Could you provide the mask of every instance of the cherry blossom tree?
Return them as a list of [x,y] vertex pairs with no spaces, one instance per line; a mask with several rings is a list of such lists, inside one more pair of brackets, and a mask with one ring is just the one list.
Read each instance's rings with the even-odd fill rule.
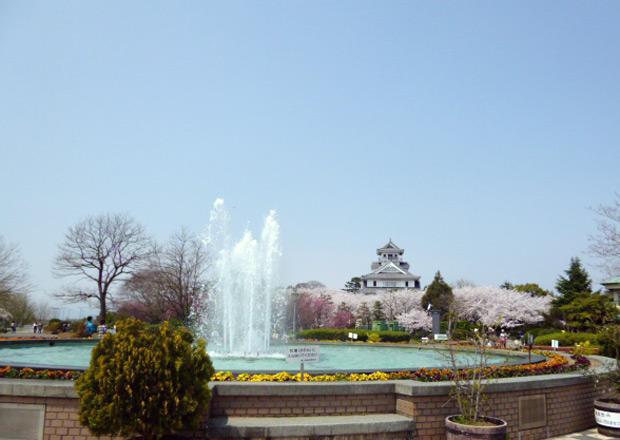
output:
[[411,332],[417,330],[431,330],[432,326],[432,319],[430,315],[427,311],[420,308],[416,308],[409,311],[398,316],[397,320],[401,326]]
[[333,311],[334,306],[329,296],[317,294],[313,292],[305,292],[300,294],[297,306],[297,311],[299,319],[299,324],[302,329],[309,329],[325,327]]
[[600,260],[599,267],[607,273],[607,275],[614,277],[620,275],[620,193],[616,193],[616,199],[613,204],[607,206],[601,205],[592,210],[598,215],[597,224],[597,235],[591,236],[590,239],[591,245],[589,249],[589,253]]
[[[379,303],[388,320],[396,320],[409,331],[431,328],[431,317],[422,306],[424,291],[409,289],[381,292],[373,294],[363,295],[325,288],[306,290],[302,289],[298,305],[300,324],[303,328],[316,328],[330,326],[343,328],[350,326],[352,319],[368,322],[371,318],[373,307]],[[451,310],[460,319],[478,323],[489,326],[503,326],[508,328],[520,325],[537,323],[544,319],[543,314],[549,310],[551,298],[547,296],[533,297],[529,293],[487,286],[466,286],[454,289],[454,299]]]
[[459,318],[489,326],[501,326],[509,328],[525,324],[533,324],[544,320],[544,313],[551,308],[551,298],[547,296],[533,297],[527,293],[488,286],[468,286],[454,290],[454,299],[452,310]]

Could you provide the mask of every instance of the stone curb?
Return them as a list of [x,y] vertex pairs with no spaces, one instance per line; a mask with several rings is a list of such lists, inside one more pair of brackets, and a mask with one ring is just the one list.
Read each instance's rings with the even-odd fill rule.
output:
[[403,416],[392,414],[373,414],[360,416],[330,416],[275,418],[251,417],[234,417],[213,419],[208,422],[206,433],[210,437],[241,438],[298,437],[304,437],[338,435],[373,434],[408,431],[414,431],[414,421]]

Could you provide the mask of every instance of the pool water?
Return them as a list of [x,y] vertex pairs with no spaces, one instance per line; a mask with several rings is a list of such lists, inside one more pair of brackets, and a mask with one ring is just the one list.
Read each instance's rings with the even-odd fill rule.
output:
[[[429,349],[412,346],[384,346],[350,343],[352,344],[312,344],[320,347],[320,358],[318,362],[304,365],[307,371],[332,371],[345,370],[350,372],[363,371],[413,370],[425,367],[447,368],[449,364],[445,350]],[[90,361],[91,351],[95,344],[73,343],[58,343],[52,346],[48,344],[4,346],[0,348],[0,364],[18,366],[46,366],[58,368],[88,368]],[[286,363],[286,345],[275,345],[269,355],[262,357],[224,354],[209,352],[216,371],[247,371],[260,372],[267,371],[276,372],[285,371],[294,372],[299,370],[300,364]],[[497,355],[489,355],[489,364],[497,365],[514,361],[520,358]],[[464,354],[460,356],[465,363],[471,354]]]

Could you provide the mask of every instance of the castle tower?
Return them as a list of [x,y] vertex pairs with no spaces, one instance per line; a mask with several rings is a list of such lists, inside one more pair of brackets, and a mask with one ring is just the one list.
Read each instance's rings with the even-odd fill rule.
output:
[[420,276],[414,275],[409,272],[410,265],[403,260],[404,249],[398,247],[391,240],[385,245],[377,250],[378,260],[371,264],[371,273],[361,276],[363,293],[372,293],[380,291],[399,289],[420,289]]

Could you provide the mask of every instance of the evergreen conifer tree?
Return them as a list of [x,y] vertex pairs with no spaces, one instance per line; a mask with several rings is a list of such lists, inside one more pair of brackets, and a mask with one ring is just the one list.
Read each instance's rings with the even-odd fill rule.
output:
[[448,312],[454,299],[452,289],[442,278],[440,271],[438,271],[433,281],[428,287],[422,299],[422,306],[425,310],[432,303],[432,309],[439,310],[443,313]]
[[576,298],[577,294],[583,292],[592,293],[592,282],[586,270],[582,267],[580,259],[576,257],[571,258],[570,267],[565,272],[566,276],[560,276],[556,284],[556,290],[561,294],[554,301],[554,306],[561,307],[570,303]]

